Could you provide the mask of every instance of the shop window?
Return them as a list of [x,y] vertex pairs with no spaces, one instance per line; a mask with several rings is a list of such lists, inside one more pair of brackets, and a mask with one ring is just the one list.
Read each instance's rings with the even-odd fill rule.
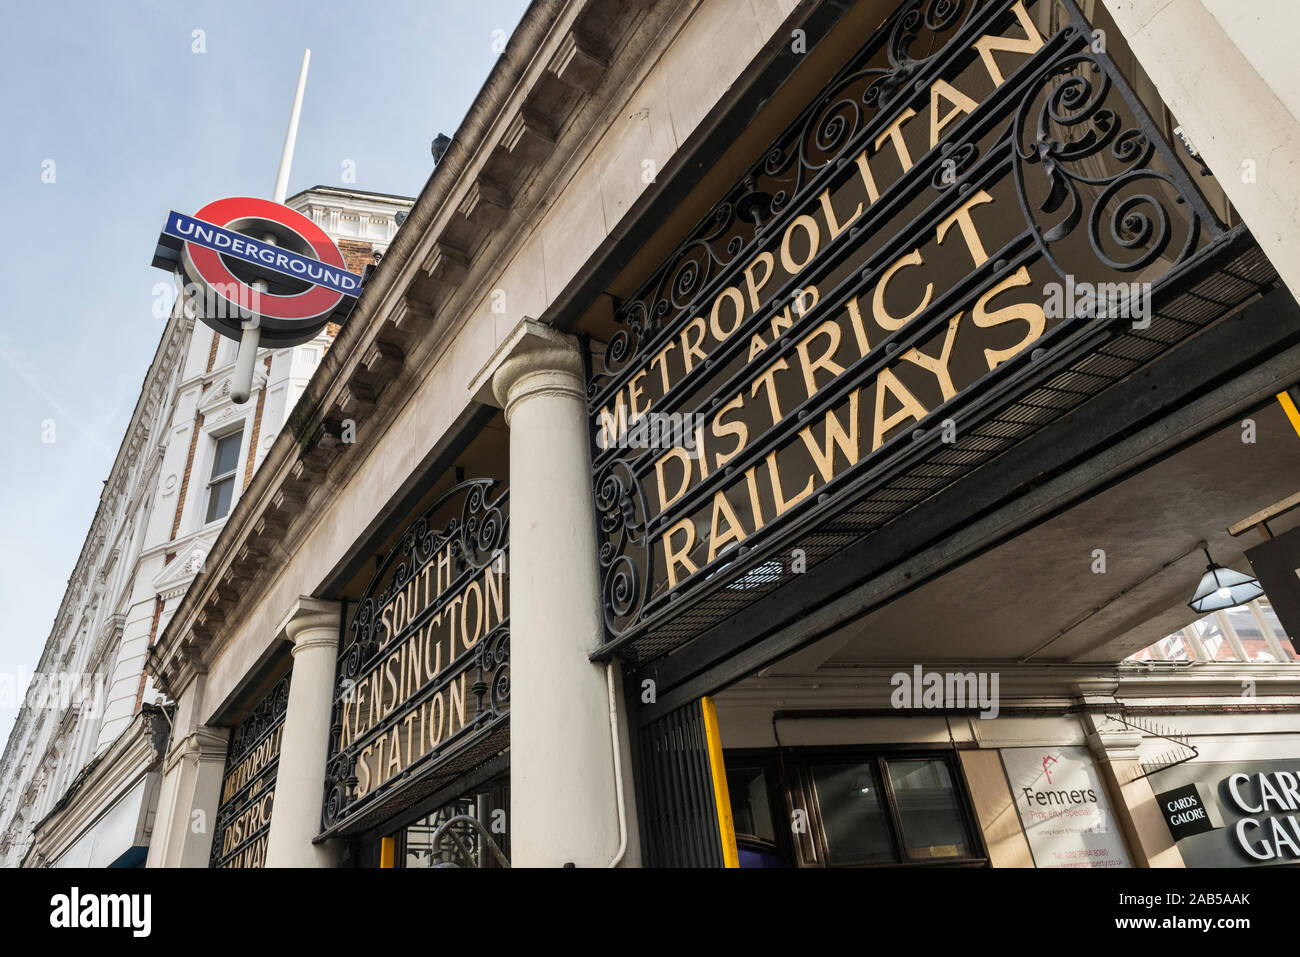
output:
[[229,513],[234,495],[235,483],[242,438],[242,431],[216,439],[212,462],[211,475],[208,485],[205,523],[210,523],[223,518]]
[[737,833],[754,836],[762,840],[775,841],[775,833],[768,793],[768,783],[765,771],[761,768],[727,768],[727,781],[732,805],[734,826]]
[[774,810],[776,803],[773,786],[773,776],[765,766],[728,765],[726,773],[741,868],[780,868],[790,866],[789,855],[779,839]]
[[957,792],[945,761],[930,759],[885,761],[902,827],[904,849],[910,859],[961,858],[973,856]]
[[882,790],[874,768],[868,763],[814,765],[811,769],[815,795],[821,818],[828,862],[833,866],[848,866],[889,862],[895,859],[894,844],[887,812],[882,799]]
[[[476,802],[467,799],[451,803],[405,828],[404,866],[408,868],[463,867],[467,865],[457,843],[469,850],[478,867],[478,835],[469,821],[453,821],[459,817],[475,817]],[[441,836],[436,837],[440,828],[452,821]]]
[[846,867],[951,864],[981,864],[985,862],[966,798],[949,754],[869,754],[832,749],[793,749],[780,752],[727,752],[728,782],[742,868],[792,865]]

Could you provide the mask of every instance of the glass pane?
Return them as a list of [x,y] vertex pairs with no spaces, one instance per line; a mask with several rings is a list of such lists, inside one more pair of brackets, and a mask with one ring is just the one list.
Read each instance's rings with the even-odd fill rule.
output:
[[768,796],[766,775],[761,768],[728,768],[726,775],[735,829],[738,834],[747,834],[775,842],[774,826]]
[[920,759],[916,760],[889,760],[887,766],[904,833],[903,842],[910,857],[923,859],[972,856],[972,849],[958,799],[946,762],[941,760]]
[[[412,868],[452,867],[478,867],[479,835],[468,822],[456,822],[440,835],[437,848],[433,846],[433,836],[440,826],[455,817],[466,815],[476,818],[477,804],[472,798],[464,798],[447,805],[406,828],[406,844],[405,867]],[[471,856],[469,860],[464,857],[467,851]],[[461,840],[459,845],[451,833]]]
[[1193,655],[1186,641],[1180,633],[1161,639],[1156,645],[1166,660],[1180,661],[1193,659]]
[[224,517],[229,511],[233,494],[234,478],[232,477],[210,486],[207,513],[205,521],[211,522]]
[[896,861],[888,820],[876,774],[870,763],[844,765],[825,765],[812,768],[813,781],[825,832],[830,865],[852,865]]
[[1300,660],[1300,656],[1289,638],[1272,608],[1270,603],[1260,598],[1257,602],[1265,620],[1278,639],[1288,660],[1295,661]]
[[[1219,661],[1236,660],[1236,655],[1218,623],[1214,617],[1206,617],[1194,623],[1191,627],[1193,631],[1202,642],[1208,656],[1209,660]],[[1240,636],[1241,632],[1238,627],[1242,622],[1233,619],[1232,625]],[[1247,618],[1251,617],[1247,609]]]
[[224,336],[220,336],[219,339],[218,355],[214,367],[221,367],[234,362],[237,358],[238,346],[239,344],[237,340]]
[[212,477],[228,474],[235,471],[237,463],[242,434],[237,433],[218,440],[214,456]]

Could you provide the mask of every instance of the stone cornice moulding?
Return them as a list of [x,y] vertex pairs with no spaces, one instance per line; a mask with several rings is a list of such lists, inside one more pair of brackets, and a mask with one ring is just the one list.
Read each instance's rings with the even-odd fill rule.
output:
[[152,746],[152,734],[148,722],[140,723],[141,713],[102,757],[66,805],[48,815],[32,832],[33,846],[47,859],[54,860],[63,854],[77,841],[98,824],[105,814],[143,778],[157,770],[159,762]]
[[183,760],[187,760],[195,764],[218,761],[224,764],[229,738],[229,729],[200,726],[171,746],[163,762],[164,773],[170,774],[177,764]]
[[126,620],[126,614],[119,612],[111,615],[106,618],[101,628],[100,633],[88,661],[91,665],[103,658],[110,646],[119,641],[124,631]]

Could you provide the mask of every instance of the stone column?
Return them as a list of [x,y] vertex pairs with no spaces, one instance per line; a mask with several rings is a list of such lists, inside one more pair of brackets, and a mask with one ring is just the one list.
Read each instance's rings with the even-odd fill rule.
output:
[[1226,0],[1103,0],[1115,23],[1197,151],[1201,155],[1292,293],[1300,298],[1300,218],[1294,214],[1300,205],[1300,123],[1295,112],[1300,106],[1292,83],[1292,42],[1287,30],[1278,31],[1278,23],[1291,22],[1293,4],[1288,0],[1256,0],[1248,4]]
[[208,867],[212,842],[217,839],[214,831],[229,739],[229,728],[205,726],[201,721],[207,672],[192,659],[193,677],[178,695],[173,711],[168,749],[162,764],[162,779],[146,863],[147,867]]
[[292,644],[292,673],[267,844],[266,867],[330,867],[338,861],[337,842],[313,844],[320,827],[340,625],[339,605],[334,602],[302,597],[282,626]]
[[1121,725],[1100,715],[1083,713],[1083,721],[1088,745],[1107,790],[1112,810],[1123,833],[1134,867],[1179,868],[1186,866],[1181,853],[1168,828],[1140,762],[1138,750],[1142,740],[1141,732]]
[[505,340],[471,387],[478,399],[503,407],[509,428],[510,504],[509,583],[511,642],[511,792],[510,829],[512,865],[606,867],[620,844],[605,668],[589,659],[602,641],[595,526],[591,488],[588,425],[581,355],[575,339],[527,318]]
[[165,759],[157,811],[147,859],[148,867],[209,867],[212,841],[220,839],[214,832],[229,735],[228,728],[200,726],[174,742]]

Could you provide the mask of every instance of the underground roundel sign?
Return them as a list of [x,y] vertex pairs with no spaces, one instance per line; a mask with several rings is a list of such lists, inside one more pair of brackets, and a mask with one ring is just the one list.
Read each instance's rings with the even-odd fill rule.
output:
[[258,197],[230,197],[209,203],[192,216],[173,211],[168,214],[152,264],[171,271],[179,267],[194,288],[185,291],[198,301],[199,318],[222,334],[239,339],[243,322],[258,316],[264,346],[289,346],[312,339],[328,321],[342,321],[360,293],[362,277],[347,270],[339,249],[319,225],[289,207]]

